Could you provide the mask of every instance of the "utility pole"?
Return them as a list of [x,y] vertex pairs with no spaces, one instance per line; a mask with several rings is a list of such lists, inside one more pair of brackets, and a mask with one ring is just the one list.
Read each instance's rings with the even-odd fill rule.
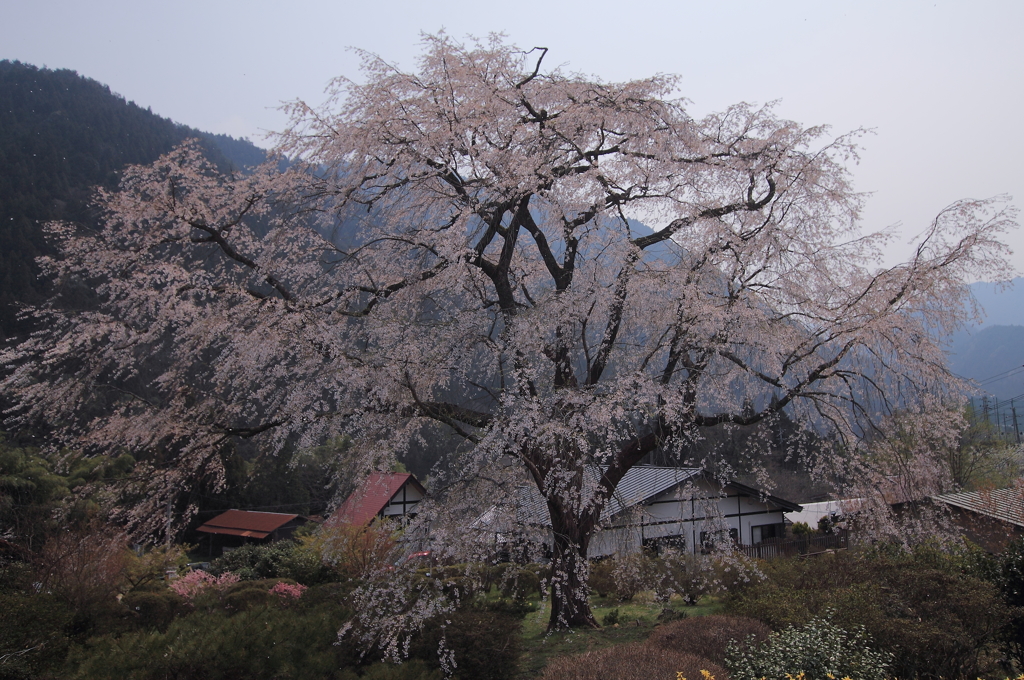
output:
[[1013,426],[1016,438],[1016,443],[1019,444],[1021,443],[1021,435],[1020,430],[1018,424],[1014,401],[1012,398],[1010,403],[1013,421]]

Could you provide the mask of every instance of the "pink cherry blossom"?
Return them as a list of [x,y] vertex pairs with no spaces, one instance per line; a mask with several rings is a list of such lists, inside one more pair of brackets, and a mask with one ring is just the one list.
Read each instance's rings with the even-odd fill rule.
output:
[[[43,263],[59,295],[35,311],[45,328],[0,359],[9,370],[2,389],[18,400],[9,424],[50,423],[58,442],[92,451],[146,451],[127,496],[137,501],[122,519],[136,531],[159,533],[167,506],[199,478],[223,480],[223,443],[244,437],[268,453],[311,446],[343,433],[353,438],[355,469],[363,473],[387,464],[418,439],[443,430],[465,442],[442,481],[451,505],[420,511],[444,551],[484,554],[465,531],[473,512],[464,498],[514,501],[519,484],[532,483],[544,497],[554,530],[550,626],[596,625],[588,603],[585,559],[603,507],[626,472],[654,450],[680,456],[709,428],[769,423],[781,413],[836,442],[836,456],[817,464],[869,470],[862,438],[896,411],[955,403],[966,385],[946,369],[940,338],[977,314],[965,281],[1011,275],[1000,234],[1017,225],[1005,198],[954,202],[923,230],[911,261],[889,268],[878,263],[891,238],[887,232],[863,233],[858,218],[863,198],[849,183],[861,131],[839,135],[779,118],[771,107],[740,104],[698,120],[672,95],[680,81],[667,75],[614,84],[545,66],[547,50],[522,51],[497,37],[468,44],[428,35],[417,69],[409,73],[366,53],[362,80],[336,79],[326,105],[291,104],[292,125],[277,140],[295,163],[282,173],[273,162],[249,174],[221,175],[190,142],[149,166],[128,169],[118,190],[98,195],[105,226],[96,234],[63,224],[48,227],[61,252]],[[59,296],[76,286],[90,286],[101,300],[98,309],[77,310]],[[414,620],[394,597],[372,600],[393,609],[393,622]]]

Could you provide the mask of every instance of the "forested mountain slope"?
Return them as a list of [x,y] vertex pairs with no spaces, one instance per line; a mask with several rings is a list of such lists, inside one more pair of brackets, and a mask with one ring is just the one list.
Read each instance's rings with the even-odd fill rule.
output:
[[994,326],[1024,326],[1024,277],[1017,277],[1006,286],[982,282],[975,283],[971,285],[972,292],[984,311],[984,320],[978,325],[978,329]]
[[69,70],[51,70],[17,62],[0,61],[0,341],[22,333],[28,328],[16,319],[17,304],[39,302],[44,296],[44,283],[38,280],[34,259],[48,251],[39,226],[54,219],[90,224],[93,220],[90,203],[95,186],[115,186],[124,165],[149,163],[189,136],[201,138],[210,158],[222,168],[246,166],[263,161],[264,151],[245,140],[200,132],[157,115],[116,94],[106,86]]
[[978,382],[983,393],[1001,400],[1021,397],[1024,393],[1024,325],[995,325],[956,334],[949,353],[951,369],[958,374]]
[[976,283],[971,285],[972,292],[984,311],[984,319],[978,324],[952,335],[948,352],[951,371],[978,382],[983,393],[998,399],[1011,399],[1024,394],[1024,278],[1017,277],[1009,287],[1000,287],[990,283]]

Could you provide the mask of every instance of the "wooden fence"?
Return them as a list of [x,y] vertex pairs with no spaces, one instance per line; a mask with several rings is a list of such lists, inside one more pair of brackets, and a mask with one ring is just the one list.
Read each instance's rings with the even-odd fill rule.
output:
[[756,545],[750,546],[736,546],[736,549],[749,557],[760,559],[769,559],[802,555],[811,555],[831,550],[847,548],[849,543],[848,532],[841,531],[834,534],[827,534],[816,536],[804,536],[793,539],[768,539]]

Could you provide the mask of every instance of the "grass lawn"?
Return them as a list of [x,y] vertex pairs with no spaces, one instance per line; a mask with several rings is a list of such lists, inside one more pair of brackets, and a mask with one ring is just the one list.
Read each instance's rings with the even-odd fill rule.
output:
[[[524,680],[537,677],[552,657],[575,654],[611,646],[642,641],[648,637],[658,623],[657,619],[663,608],[661,604],[652,601],[643,593],[631,602],[622,603],[610,598],[591,597],[591,608],[599,623],[616,608],[619,612],[619,624],[615,626],[605,626],[598,630],[582,629],[547,634],[546,630],[549,614],[546,601],[537,603],[538,611],[528,614],[524,620],[523,633],[524,652],[520,658],[519,679]],[[722,606],[716,598],[705,598],[696,606],[684,606],[680,600],[673,600],[671,608],[689,616],[699,616],[721,612]]]

